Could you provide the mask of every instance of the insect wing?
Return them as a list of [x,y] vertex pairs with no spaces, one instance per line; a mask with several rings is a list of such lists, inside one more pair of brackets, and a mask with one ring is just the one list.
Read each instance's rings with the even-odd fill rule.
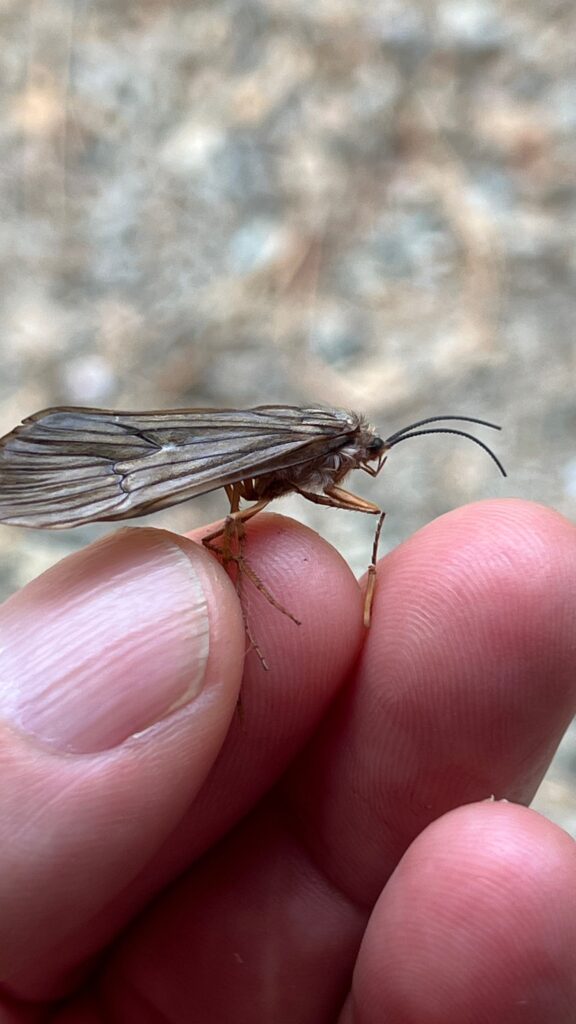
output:
[[119,519],[137,516],[241,480],[288,467],[341,447],[359,423],[355,415],[336,410],[282,406],[264,406],[248,410],[184,410],[129,413],[95,409],[57,408],[37,413],[0,441],[0,521],[13,525],[50,528],[68,527],[100,519]]

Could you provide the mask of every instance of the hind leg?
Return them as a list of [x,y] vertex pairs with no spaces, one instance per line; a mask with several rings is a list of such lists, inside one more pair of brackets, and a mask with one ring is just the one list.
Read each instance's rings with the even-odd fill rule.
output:
[[[243,578],[246,577],[274,608],[292,620],[295,624],[300,625],[300,621],[274,597],[247,560],[244,553],[245,541],[244,523],[264,509],[269,502],[264,500],[258,502],[254,505],[242,510],[238,508],[240,497],[235,487],[229,487],[227,491],[231,507],[230,512],[221,526],[203,538],[203,544],[210,550],[218,554],[222,559],[224,567],[232,563],[237,567],[235,585],[240,598]],[[242,604],[246,634],[250,647],[255,650],[264,668],[268,666],[260,648],[250,628]],[[221,537],[222,545],[213,543]]]

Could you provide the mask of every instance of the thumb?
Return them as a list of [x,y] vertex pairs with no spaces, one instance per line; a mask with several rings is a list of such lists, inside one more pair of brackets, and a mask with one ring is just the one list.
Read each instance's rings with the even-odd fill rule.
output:
[[106,939],[106,907],[113,914],[114,899],[151,860],[201,786],[221,746],[236,705],[243,662],[244,639],[242,621],[234,590],[223,570],[200,546],[159,529],[126,529],[64,560],[0,607],[0,935],[1,984],[18,998],[49,998],[62,990],[71,967],[75,968]]

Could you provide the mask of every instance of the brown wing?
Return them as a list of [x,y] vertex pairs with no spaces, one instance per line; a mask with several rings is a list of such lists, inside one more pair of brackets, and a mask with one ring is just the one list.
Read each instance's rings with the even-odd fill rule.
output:
[[0,522],[12,525],[47,528],[64,528],[92,521],[135,517],[244,479],[305,462],[331,450],[339,450],[358,426],[358,416],[338,410],[284,406],[264,406],[246,410],[183,410],[134,413],[67,407],[44,410],[29,418],[0,441]]

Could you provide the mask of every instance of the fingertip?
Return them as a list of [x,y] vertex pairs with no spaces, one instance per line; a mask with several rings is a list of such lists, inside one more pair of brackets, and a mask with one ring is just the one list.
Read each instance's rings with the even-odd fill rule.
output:
[[491,589],[488,596],[494,596],[494,586],[504,587],[509,580],[524,582],[529,577],[530,589],[538,600],[553,592],[559,593],[567,582],[571,585],[576,571],[576,527],[558,512],[543,505],[516,499],[472,503],[451,511],[429,523],[396,549],[381,560],[381,592],[392,574],[397,601],[401,606],[404,595],[436,593],[439,585],[449,597],[456,581],[476,591],[483,585]]
[[377,903],[358,958],[354,984],[357,1019],[367,1023],[385,1018],[394,1021],[442,1020],[446,1022],[506,1020],[508,1024],[571,1020],[576,992],[573,952],[576,946],[576,848],[569,836],[534,812],[511,804],[487,802],[456,809],[426,829],[406,853]]
[[[344,634],[346,643],[356,649],[363,638],[361,622],[362,600],[359,585],[348,565],[338,551],[313,530],[301,523],[277,514],[266,514],[250,525],[249,540],[251,556],[259,573],[266,578],[271,591],[280,595],[283,604],[294,613],[301,625],[297,633],[290,631],[292,637],[298,637],[298,646],[305,645],[307,655],[315,664],[325,659],[338,634]],[[259,620],[266,619],[263,626],[275,633],[279,623],[272,607],[252,588],[248,601],[253,600],[260,610]]]
[[[362,595],[357,581],[341,555],[313,530],[294,520],[277,514],[261,513],[246,525],[245,558],[265,589],[289,614],[279,610],[251,579],[240,576],[241,597],[246,621],[273,676],[291,680],[295,690],[304,676],[313,684],[320,685],[321,679],[333,692],[345,677],[358,654],[364,639],[362,623]],[[252,651],[247,662],[247,675],[258,670],[258,660]],[[202,537],[204,530],[193,533],[194,538]]]
[[363,653],[361,676],[365,694],[382,687],[383,677],[404,723],[411,728],[418,722],[430,753],[437,739],[439,749],[450,743],[452,762],[466,767],[471,781],[491,778],[492,791],[525,800],[531,797],[560,738],[574,714],[576,663],[573,638],[576,628],[576,528],[554,510],[529,502],[511,500],[483,502],[465,506],[435,520],[380,562],[372,626]]

